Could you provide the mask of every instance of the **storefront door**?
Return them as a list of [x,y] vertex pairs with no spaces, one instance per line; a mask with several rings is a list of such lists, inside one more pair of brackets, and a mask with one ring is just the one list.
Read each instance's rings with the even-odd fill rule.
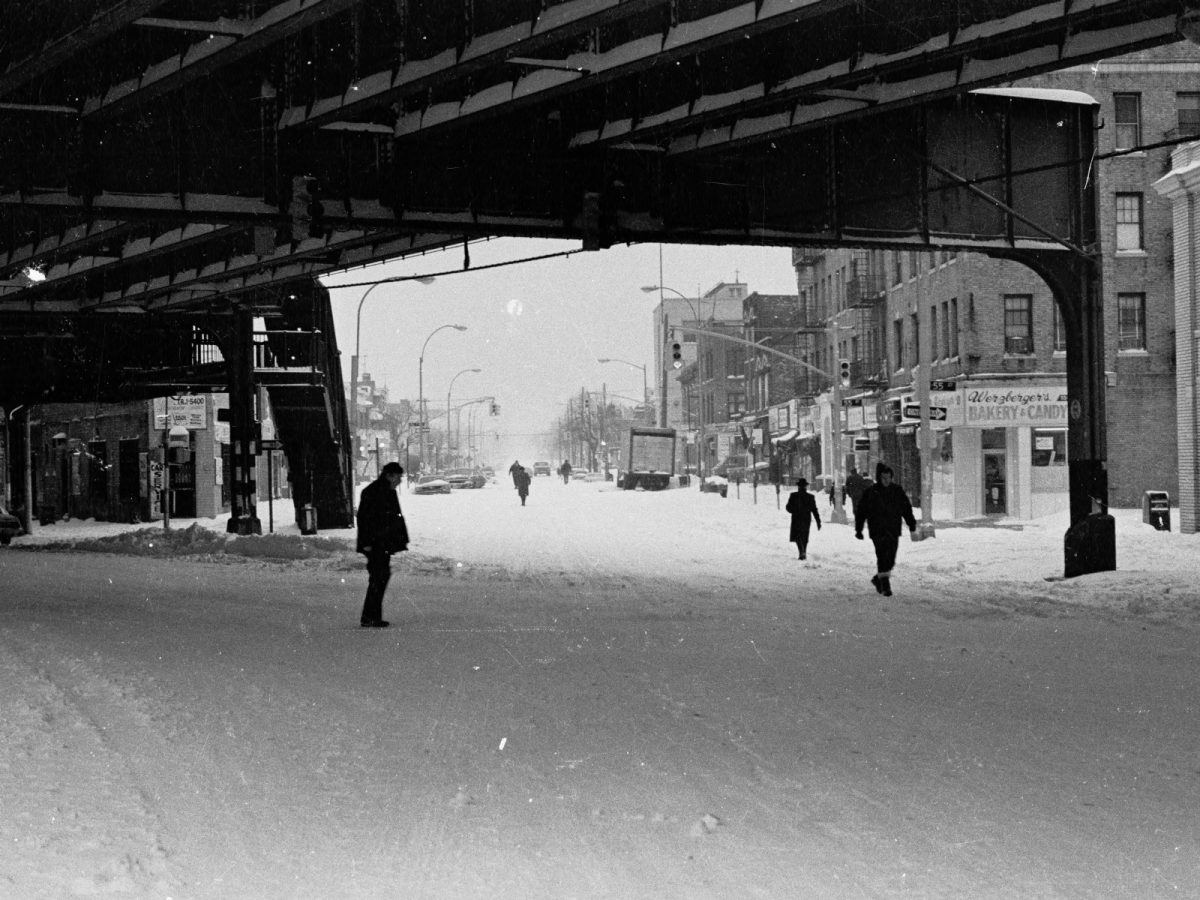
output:
[[1002,450],[985,450],[983,454],[984,472],[984,514],[989,515],[1007,515],[1006,484],[1005,472],[1006,468],[1006,453]]

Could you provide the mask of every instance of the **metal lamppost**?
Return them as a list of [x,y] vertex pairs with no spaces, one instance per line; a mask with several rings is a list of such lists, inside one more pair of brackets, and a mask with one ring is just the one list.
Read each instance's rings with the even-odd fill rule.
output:
[[648,408],[649,402],[647,375],[647,367],[643,364],[637,364],[623,359],[613,358],[599,358],[597,362],[603,364],[615,362],[622,363],[635,368],[641,369],[643,376],[643,405]]
[[[700,491],[704,488],[703,468],[704,450],[704,414],[703,393],[701,381],[701,360],[698,352],[697,357],[697,476]],[[687,303],[693,314],[697,327],[702,324],[696,307],[691,299],[678,290],[662,285],[650,285],[641,287],[643,293],[659,292],[661,301],[661,292],[666,291],[676,295]],[[665,370],[664,375],[663,394],[666,395]],[[699,344],[697,334],[697,349]]]
[[418,406],[420,418],[419,428],[420,438],[420,462],[423,468],[426,461],[426,441],[425,437],[428,424],[427,410],[423,392],[423,362],[425,350],[431,338],[438,332],[447,328],[452,328],[459,331],[466,331],[468,326],[452,324],[445,324],[434,329],[425,340],[419,358],[419,377]]
[[[480,373],[482,370],[478,368],[470,368],[459,371],[450,381],[447,392],[446,411],[446,425],[448,452],[449,450],[449,426],[451,407],[451,392],[454,383],[460,375],[468,373]],[[458,447],[461,442],[458,425],[456,424],[455,446]]]
[[435,279],[431,276],[414,276],[410,278],[389,279],[369,286],[360,299],[356,313],[355,344],[354,354],[351,358],[351,384],[349,408],[349,415],[351,434],[352,471],[356,468],[360,449],[357,418],[358,380],[359,370],[361,314],[364,302],[376,287],[401,281],[416,281],[422,284],[431,284]]

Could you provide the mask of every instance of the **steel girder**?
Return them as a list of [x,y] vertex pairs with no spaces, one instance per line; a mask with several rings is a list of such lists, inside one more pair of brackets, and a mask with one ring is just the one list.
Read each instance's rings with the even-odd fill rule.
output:
[[[595,246],[625,240],[792,243],[854,236],[755,209],[753,174],[784,147],[804,151],[855,121],[901,121],[888,113],[1013,78],[1177,39],[1177,18],[1197,0],[1092,0],[1088,2],[849,0],[503,0],[445,3],[440,0],[131,0],[108,4],[92,1],[55,18],[30,14],[18,40],[0,45],[0,309],[159,310],[200,308],[214,295],[233,291],[250,304],[270,284],[491,235],[567,237]],[[827,173],[800,161],[780,163],[804,180],[799,195],[828,194]],[[51,276],[35,286],[20,277],[31,265]],[[928,240],[935,231],[914,231],[909,239]]]

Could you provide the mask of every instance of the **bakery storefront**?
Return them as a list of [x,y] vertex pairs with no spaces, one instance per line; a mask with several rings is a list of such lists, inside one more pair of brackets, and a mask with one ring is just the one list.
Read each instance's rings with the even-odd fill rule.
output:
[[964,382],[959,385],[953,425],[937,444],[940,458],[953,463],[953,518],[987,516],[1032,519],[1069,509],[1069,482],[1066,450],[1068,409],[1066,384],[1061,382],[989,383]]

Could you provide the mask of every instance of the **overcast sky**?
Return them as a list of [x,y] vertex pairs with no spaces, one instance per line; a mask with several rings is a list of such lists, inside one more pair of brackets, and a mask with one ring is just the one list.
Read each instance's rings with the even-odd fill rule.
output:
[[[645,244],[484,270],[462,272],[463,248],[343,272],[322,280],[331,289],[345,379],[350,379],[350,359],[354,355],[356,310],[367,286],[336,288],[390,277],[454,271],[427,285],[412,281],[381,286],[362,304],[359,370],[388,387],[392,400],[418,396],[418,362],[425,340],[424,392],[431,409],[443,410],[451,380],[464,369],[479,368],[483,371],[459,375],[453,384],[452,403],[494,394],[502,414],[488,422],[487,431],[499,434],[495,464],[511,456],[543,454],[539,436],[563,413],[568,398],[584,388],[635,398],[642,396],[642,372],[631,365],[597,363],[599,357],[617,358],[648,367],[648,381],[653,388],[653,311],[659,295],[643,293],[639,287],[659,283],[659,244]],[[662,283],[692,297],[721,282],[744,281],[751,291],[795,294],[795,277],[787,248],[662,246]],[[472,268],[577,249],[577,242],[502,239],[470,246]],[[465,333],[446,328],[430,338],[432,331],[445,324],[466,325]]]

